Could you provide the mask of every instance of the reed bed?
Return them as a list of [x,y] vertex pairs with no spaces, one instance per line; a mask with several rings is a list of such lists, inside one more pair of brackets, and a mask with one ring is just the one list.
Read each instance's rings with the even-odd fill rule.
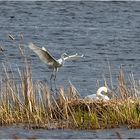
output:
[[[0,92],[0,124],[1,126],[14,124],[19,125],[23,125],[29,128],[43,128],[50,129],[61,128],[84,129],[92,129],[111,128],[118,127],[125,124],[129,128],[140,128],[140,100],[138,94],[138,83],[134,80],[133,75],[131,75],[129,87],[126,82],[123,69],[120,69],[118,76],[116,88],[111,90],[113,91],[110,94],[111,100],[107,101],[99,100],[87,100],[81,97],[74,86],[75,85],[70,84],[67,90],[64,90],[64,87],[59,87],[58,92],[52,93],[46,83],[35,81],[33,83],[32,76],[32,67],[30,62],[24,55],[22,50],[21,57],[23,58],[25,66],[21,69],[17,66],[17,72],[20,80],[17,82],[14,77],[14,73],[9,73],[10,65],[3,64],[4,75],[1,79]],[[21,51],[20,45],[19,47],[20,51]]]
[[71,84],[66,92],[63,87],[60,87],[56,94],[57,95],[50,94],[49,89],[45,83],[41,82],[37,82],[33,83],[31,76],[31,69],[20,71],[21,80],[20,83],[16,83],[16,82],[7,78],[1,82],[0,111],[0,125],[17,124],[24,124],[29,127],[34,128],[69,128],[92,129],[107,128],[114,127],[118,127],[121,125],[126,125],[133,128],[139,126],[140,120],[139,113],[140,115],[140,103],[139,99],[136,95],[134,87],[128,88],[122,78],[122,71],[121,71],[118,83],[117,90],[111,95],[115,95],[110,101],[94,100],[86,100],[80,97],[75,87]]

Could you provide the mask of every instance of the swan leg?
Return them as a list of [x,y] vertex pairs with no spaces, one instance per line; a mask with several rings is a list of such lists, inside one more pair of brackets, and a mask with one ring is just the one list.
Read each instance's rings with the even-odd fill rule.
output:
[[50,78],[50,89],[53,93],[52,83],[52,80],[54,76],[53,71]]
[[57,90],[56,80],[56,73],[54,79],[55,89],[57,92],[58,88]]
[[56,80],[56,72],[55,70],[54,79],[54,83],[55,89],[57,92]]
[[[54,69],[51,75],[50,80],[50,84],[51,88],[50,89],[53,93],[54,91],[55,90],[57,91],[56,81],[56,77],[57,69]],[[56,89],[53,89],[53,84],[54,86],[54,88]]]

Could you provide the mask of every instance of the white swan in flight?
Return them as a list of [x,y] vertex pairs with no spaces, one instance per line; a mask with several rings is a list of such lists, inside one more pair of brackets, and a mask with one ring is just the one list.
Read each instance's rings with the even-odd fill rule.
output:
[[40,48],[33,44],[34,43],[29,43],[28,47],[36,53],[42,61],[50,66],[53,70],[50,80],[51,82],[51,80],[54,76],[54,82],[56,78],[56,72],[58,71],[59,67],[62,67],[65,61],[68,60],[76,60],[83,57],[83,55],[78,55],[77,53],[73,55],[69,55],[65,53],[64,52],[61,56],[61,58],[57,59],[54,58],[44,47]]
[[86,99],[93,99],[100,100],[98,99],[103,100],[110,100],[110,99],[107,95],[103,95],[102,92],[103,92],[107,93],[109,89],[107,87],[103,86],[104,87],[100,87],[97,91],[96,94],[87,95],[85,98]]

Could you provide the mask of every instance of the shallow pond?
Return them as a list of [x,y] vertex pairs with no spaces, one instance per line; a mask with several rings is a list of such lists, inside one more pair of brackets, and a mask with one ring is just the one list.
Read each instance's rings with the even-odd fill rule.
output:
[[[126,72],[127,77],[132,71],[135,78],[139,80],[140,74],[140,32],[140,2],[125,1],[121,2],[117,1],[112,2],[74,1],[47,1],[43,2],[39,1],[0,1],[0,45],[2,45],[6,51],[0,54],[0,65],[2,69],[2,64],[8,61],[11,65],[13,71],[17,72],[17,65],[21,67],[23,63],[16,47],[19,42],[12,43],[8,36],[9,33],[13,34],[19,39],[19,34],[22,33],[24,37],[23,41],[26,45],[31,41],[40,47],[44,45],[57,59],[63,53],[74,54],[77,52],[80,54],[84,54],[85,58],[76,61],[65,63],[64,67],[61,68],[57,76],[57,86],[63,85],[66,89],[70,81],[74,84],[81,95],[85,96],[90,93],[95,93],[97,89],[97,79],[102,86],[104,83],[104,77],[111,88],[116,85],[117,75],[121,65],[123,66]],[[0,130],[0,137],[3,138],[13,138],[11,137],[27,138],[31,136],[38,138],[118,138],[117,132],[119,132],[122,138],[139,138],[139,130],[129,130],[125,128],[87,131],[81,130],[29,130],[16,127],[2,127]],[[42,63],[33,52],[31,56],[32,62],[32,71],[34,80],[42,80],[48,83],[51,72],[46,65]],[[29,54],[29,49],[25,47],[25,51]],[[3,73],[1,69],[0,74],[3,77]],[[111,73],[110,73],[108,64],[110,65]]]

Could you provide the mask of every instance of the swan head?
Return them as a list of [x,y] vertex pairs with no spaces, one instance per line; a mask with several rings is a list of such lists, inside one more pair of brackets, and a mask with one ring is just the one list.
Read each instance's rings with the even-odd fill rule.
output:
[[110,99],[107,95],[103,95],[102,92],[108,93],[110,91],[107,87],[103,86],[104,87],[100,87],[97,91],[97,93],[96,93],[99,98],[106,100],[110,100]]
[[100,87],[97,91],[97,93],[105,92],[106,94],[108,92],[108,88],[104,86],[102,87]]
[[68,55],[67,53],[63,53],[61,56],[62,59],[69,56]]

